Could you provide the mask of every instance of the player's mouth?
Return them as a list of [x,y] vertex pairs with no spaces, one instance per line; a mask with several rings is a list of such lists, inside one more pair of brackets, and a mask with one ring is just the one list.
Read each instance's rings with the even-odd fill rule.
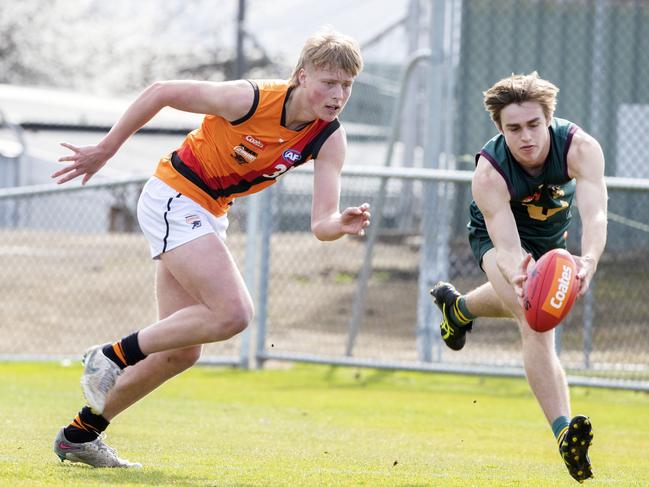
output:
[[328,113],[333,116],[334,116],[339,112],[340,108],[340,106],[338,105],[325,105],[325,108]]
[[533,145],[525,145],[527,146],[523,146],[520,148],[521,152],[525,153],[526,154],[530,154],[534,152],[535,148],[535,146]]

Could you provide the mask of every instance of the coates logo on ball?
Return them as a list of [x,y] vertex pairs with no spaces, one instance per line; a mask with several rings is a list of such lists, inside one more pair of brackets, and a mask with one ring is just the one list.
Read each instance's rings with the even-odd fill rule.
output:
[[554,249],[543,255],[528,271],[528,276],[524,285],[523,300],[526,319],[531,328],[539,332],[549,331],[558,325],[567,315],[573,306],[579,290],[579,284],[576,278],[576,262],[570,253],[562,249]]

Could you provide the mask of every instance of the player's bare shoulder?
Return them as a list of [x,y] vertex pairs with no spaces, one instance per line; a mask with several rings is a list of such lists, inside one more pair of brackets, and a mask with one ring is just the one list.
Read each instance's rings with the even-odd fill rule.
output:
[[234,80],[229,81],[213,83],[212,88],[212,93],[217,115],[222,116],[230,121],[235,121],[245,116],[251,109],[255,100],[255,86],[246,80]]
[[338,128],[328,137],[323,146],[328,143],[332,146],[337,146],[341,145],[346,148],[347,142],[347,138],[346,131],[343,125],[339,124]]
[[591,150],[594,148],[601,148],[597,140],[583,129],[580,128],[575,131],[571,141],[570,146],[568,153],[568,158],[576,156],[583,155],[585,151]]
[[346,131],[341,123],[336,130],[331,135],[327,137],[320,150],[317,159],[320,161],[325,160],[336,164],[342,166],[345,157],[347,146],[347,140]]
[[494,191],[492,190],[504,191],[508,193],[507,184],[502,174],[497,171],[489,160],[485,156],[480,156],[472,178],[472,185],[474,193],[477,190]]
[[472,195],[475,202],[485,216],[495,213],[509,207],[510,195],[507,183],[502,175],[494,168],[489,160],[480,155],[472,180]]
[[582,129],[578,129],[573,135],[567,155],[567,160],[568,172],[571,177],[576,178],[580,177],[581,175],[603,172],[604,158],[602,149],[598,141],[592,136]]

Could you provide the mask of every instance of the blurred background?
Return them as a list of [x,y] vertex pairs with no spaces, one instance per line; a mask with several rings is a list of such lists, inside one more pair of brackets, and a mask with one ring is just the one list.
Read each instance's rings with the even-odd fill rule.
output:
[[[0,356],[9,359],[75,357],[94,342],[111,340],[154,321],[153,269],[134,214],[139,190],[161,156],[176,148],[202,117],[166,109],[131,139],[88,187],[53,187],[50,177],[64,151],[58,144],[63,140],[79,145],[97,143],[141,89],[158,79],[288,78],[306,37],[326,25],[358,39],[366,62],[342,117],[349,139],[341,206],[372,202],[374,223],[366,239],[347,238],[334,243],[317,242],[309,233],[311,168],[295,170],[263,194],[237,201],[230,215],[229,245],[255,298],[257,315],[250,329],[235,340],[206,347],[204,362],[254,366],[270,361],[293,360],[521,376],[520,345],[515,324],[506,320],[479,320],[463,353],[448,352],[439,338],[439,315],[427,292],[438,279],[453,281],[463,293],[485,281],[469,250],[466,233],[473,156],[497,132],[482,105],[482,92],[510,73],[538,73],[561,87],[556,115],[577,123],[600,141],[606,156],[609,191],[609,242],[590,292],[557,331],[557,348],[575,383],[649,389],[649,356],[647,282],[649,165],[644,154],[649,137],[649,2],[638,0],[404,0],[313,1],[209,0],[161,1],[27,0],[0,7],[0,189],[0,291],[4,296],[0,306]],[[580,225],[576,211],[568,249],[579,254]]]

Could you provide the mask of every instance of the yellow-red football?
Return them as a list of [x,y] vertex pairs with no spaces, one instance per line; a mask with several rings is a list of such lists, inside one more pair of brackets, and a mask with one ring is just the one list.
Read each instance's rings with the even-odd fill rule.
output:
[[523,299],[525,315],[529,326],[536,331],[541,332],[549,331],[558,325],[569,313],[576,299],[579,289],[579,284],[576,278],[577,270],[576,263],[572,255],[564,249],[553,249],[545,254],[534,264],[528,270],[528,276],[523,288]]

